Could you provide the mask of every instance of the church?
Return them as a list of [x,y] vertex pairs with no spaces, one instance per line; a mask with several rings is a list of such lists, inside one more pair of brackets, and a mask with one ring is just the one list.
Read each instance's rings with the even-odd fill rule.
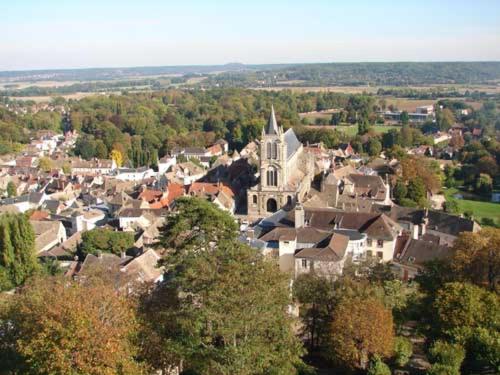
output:
[[260,178],[257,185],[250,188],[247,193],[248,216],[253,217],[264,217],[282,208],[292,208],[297,203],[302,203],[309,192],[314,175],[314,162],[312,157],[304,151],[303,147],[292,128],[284,131],[282,126],[278,126],[273,106],[269,120],[263,130],[259,146],[259,166]]

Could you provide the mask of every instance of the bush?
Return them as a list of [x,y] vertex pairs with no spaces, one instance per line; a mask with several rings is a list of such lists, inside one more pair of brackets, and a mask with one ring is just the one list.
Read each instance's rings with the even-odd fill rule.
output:
[[427,375],[460,375],[460,371],[458,368],[458,370],[450,366],[447,366],[442,364],[436,363],[437,364],[433,364],[431,368],[427,371]]
[[396,337],[394,345],[394,360],[397,365],[401,367],[405,366],[407,364],[413,353],[413,348],[412,344],[410,340],[404,337]]
[[391,371],[388,365],[383,362],[378,356],[374,356],[369,365],[367,372],[368,375],[391,375]]
[[429,352],[431,359],[434,363],[431,370],[435,372],[429,372],[435,375],[440,374],[460,374],[460,368],[465,356],[465,351],[462,346],[438,340],[432,346]]
[[400,200],[399,203],[401,206],[414,208],[418,207],[418,204],[414,201],[410,199],[406,198],[404,198]]

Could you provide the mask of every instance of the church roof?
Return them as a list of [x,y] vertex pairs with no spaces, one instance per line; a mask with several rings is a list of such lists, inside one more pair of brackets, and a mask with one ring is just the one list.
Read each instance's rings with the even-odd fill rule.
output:
[[284,136],[284,140],[287,145],[287,159],[289,159],[299,148],[301,144],[299,140],[297,138],[292,128],[290,128],[285,132]]
[[271,108],[271,112],[268,123],[265,129],[265,133],[268,135],[277,135],[278,133],[278,127],[275,114],[274,107],[273,105]]

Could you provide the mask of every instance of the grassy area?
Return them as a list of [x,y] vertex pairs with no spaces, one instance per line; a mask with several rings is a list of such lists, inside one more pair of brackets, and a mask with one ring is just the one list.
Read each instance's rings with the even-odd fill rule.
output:
[[458,193],[459,195],[464,193],[454,187],[449,189],[445,189],[444,192],[446,200],[454,200],[457,202],[460,213],[468,212],[472,212],[474,219],[480,223],[483,218],[489,218],[494,220],[498,224],[500,224],[500,204],[491,202],[477,200],[467,199],[457,199],[452,196]]
[[[355,136],[357,133],[358,129],[357,125],[352,125],[348,126],[343,126],[331,127],[337,130],[345,133],[349,135],[350,136]],[[383,125],[375,125],[371,127],[377,132],[377,133],[382,134],[387,132],[392,129],[399,129],[400,127],[401,126]]]

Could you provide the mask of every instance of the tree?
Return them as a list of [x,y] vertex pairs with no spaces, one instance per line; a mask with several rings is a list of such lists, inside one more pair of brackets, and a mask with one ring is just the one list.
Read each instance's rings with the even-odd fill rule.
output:
[[139,328],[134,311],[133,299],[117,293],[113,287],[99,278],[89,278],[83,283],[72,282],[67,279],[50,277],[34,280],[12,299],[0,316],[0,330],[3,339],[0,345],[0,359],[11,366],[12,373],[44,374],[142,374],[141,367],[133,360],[137,350],[133,342],[133,337]]
[[409,116],[407,111],[402,111],[400,117],[401,122],[403,125],[407,125],[409,122]]
[[399,336],[395,338],[394,345],[394,361],[396,365],[402,367],[406,365],[410,359],[413,353],[413,348],[412,344],[410,340],[404,337]]
[[482,329],[494,331],[498,329],[498,317],[500,314],[500,301],[496,293],[489,292],[479,287],[465,283],[453,282],[444,285],[438,292],[435,300],[433,304],[434,314],[434,327],[441,336],[449,339],[466,347],[470,347],[472,342],[477,335],[478,330]]
[[408,192],[406,185],[402,180],[398,179],[393,189],[393,197],[398,201],[399,201],[407,196],[407,192]]
[[380,142],[377,138],[370,138],[367,145],[367,151],[370,156],[378,156],[382,150],[382,146]]
[[391,375],[391,371],[388,365],[383,362],[380,358],[379,356],[374,356],[374,357],[370,362],[369,366],[367,370],[367,375]]
[[38,168],[41,170],[45,172],[49,172],[52,168],[52,162],[50,158],[46,157],[42,157],[39,159]]
[[419,204],[424,200],[425,200],[427,195],[425,186],[421,178],[417,177],[409,181],[407,189],[407,198]]
[[3,284],[3,289],[8,289],[23,284],[26,279],[35,273],[38,268],[35,251],[35,235],[33,229],[26,216],[22,214],[3,214],[0,218],[0,272],[2,281],[0,283]]
[[234,374],[270,373],[282,374],[295,373],[295,367],[301,363],[302,346],[291,330],[292,321],[287,312],[287,306],[291,303],[288,277],[280,273],[276,264],[267,260],[257,251],[238,241],[237,227],[232,217],[205,200],[187,198],[181,200],[178,214],[170,218],[162,235],[164,244],[169,248],[165,263],[168,268],[164,279],[169,280],[154,291],[152,297],[146,296],[142,309],[144,321],[150,322],[144,334],[161,345],[162,353],[146,350],[144,355],[156,369],[165,370],[165,365],[175,358],[182,360],[186,369],[201,374]]
[[294,297],[300,304],[300,315],[304,328],[304,333],[308,335],[311,350],[314,350],[325,343],[328,335],[333,310],[338,298],[335,293],[333,283],[329,280],[325,278],[311,273],[307,273],[299,276],[295,281],[293,287]]
[[113,149],[111,152],[110,157],[116,164],[116,165],[119,169],[123,164],[123,157],[122,153],[118,150],[117,149]]
[[100,252],[109,252],[119,256],[134,246],[134,234],[131,232],[119,232],[108,229],[98,228],[89,231],[85,231],[82,235],[82,241],[78,248],[79,253],[83,256],[90,254],[96,255]]
[[453,246],[454,254],[452,261],[452,267],[453,273],[459,280],[471,282],[477,285],[486,286],[492,291],[496,291],[500,280],[500,229],[492,228],[483,228],[479,233],[467,232],[460,233]]
[[7,185],[7,193],[8,197],[13,197],[17,196],[17,190],[16,186],[13,181],[9,181]]
[[493,186],[493,181],[491,177],[487,174],[482,173],[477,177],[475,185],[475,191],[479,194],[486,196],[488,196],[491,194]]
[[447,343],[442,341],[436,341],[432,346],[429,351],[430,356],[434,363],[428,373],[431,375],[460,375],[460,368],[465,356],[465,351],[460,345]]
[[390,310],[386,309],[380,301],[373,297],[364,298],[358,297],[353,298],[347,298],[340,302],[334,311],[331,329],[331,335],[329,349],[331,359],[338,361],[348,367],[366,369],[369,360],[372,356],[377,355],[381,357],[388,357],[392,354],[394,337],[393,326],[393,318]]
[[370,127],[370,125],[367,119],[365,118],[363,118],[359,120],[358,125],[358,130],[357,134],[359,135],[363,135],[367,133]]
[[437,110],[436,113],[436,122],[440,129],[446,131],[451,128],[451,127],[455,122],[455,118],[452,111],[447,108],[442,109],[444,110]]

